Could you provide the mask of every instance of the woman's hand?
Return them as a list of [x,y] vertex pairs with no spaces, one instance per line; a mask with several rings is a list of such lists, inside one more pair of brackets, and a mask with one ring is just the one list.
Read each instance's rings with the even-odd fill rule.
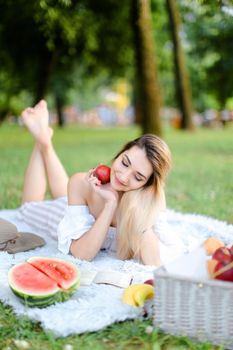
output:
[[119,196],[118,192],[113,189],[110,184],[110,183],[103,185],[102,185],[100,180],[95,176],[94,175],[95,169],[91,169],[87,174],[86,178],[94,192],[98,193],[102,199],[103,198],[107,203],[111,203],[116,205],[117,206],[119,200]]

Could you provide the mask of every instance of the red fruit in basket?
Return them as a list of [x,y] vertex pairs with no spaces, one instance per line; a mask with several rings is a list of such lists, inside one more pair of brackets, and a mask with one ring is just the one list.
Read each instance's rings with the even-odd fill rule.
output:
[[233,244],[229,249],[231,254],[233,255]]
[[229,249],[225,247],[221,247],[217,249],[214,253],[212,257],[212,259],[227,263],[229,260],[229,256],[232,260],[233,258],[233,256],[231,254]]
[[148,284],[152,286],[154,286],[154,280],[153,279],[149,279],[145,281],[144,280],[144,284]]
[[[219,261],[214,270],[214,278],[220,280],[226,281],[230,281],[233,282],[233,261],[229,259],[229,263],[226,263]],[[222,272],[219,270],[224,269]]]
[[210,277],[213,278],[215,269],[218,263],[219,263],[218,261],[213,259],[209,259],[208,261],[207,259],[207,270]]
[[107,165],[100,164],[95,170],[94,174],[101,182],[101,184],[105,184],[109,182],[110,180],[110,174],[111,170],[110,167],[106,166]]

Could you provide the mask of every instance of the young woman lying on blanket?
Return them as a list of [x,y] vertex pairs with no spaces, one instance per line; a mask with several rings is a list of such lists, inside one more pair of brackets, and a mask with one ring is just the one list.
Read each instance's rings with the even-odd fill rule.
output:
[[[53,131],[49,126],[49,117],[46,102],[42,100],[33,108],[28,108],[23,111],[22,116],[23,122],[35,139],[35,143],[25,176],[22,200],[20,211],[23,220],[38,232],[43,231],[58,239],[58,249],[65,254],[71,253],[75,257],[86,260],[92,260],[101,249],[115,250],[119,259],[136,259],[145,264],[159,266],[174,255],[180,255],[185,248],[178,236],[174,234],[166,223],[165,212],[166,207],[164,189],[165,180],[169,170],[171,161],[169,149],[165,142],[155,135],[147,134],[126,144],[123,148],[115,157],[111,166],[111,179],[109,184],[101,185],[99,180],[94,175],[94,169],[84,173],[76,173],[69,179],[54,149],[52,142]],[[53,200],[43,200],[46,192],[47,180]]]

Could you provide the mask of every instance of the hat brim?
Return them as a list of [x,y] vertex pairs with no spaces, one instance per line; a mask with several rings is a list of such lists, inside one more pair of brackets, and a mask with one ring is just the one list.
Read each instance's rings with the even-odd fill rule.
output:
[[27,232],[18,232],[17,228],[15,225],[4,219],[0,219],[0,251],[4,251],[9,253],[12,254],[26,251],[37,248],[37,247],[41,247],[45,245],[45,240],[39,236],[33,233]]
[[16,226],[15,225],[11,223],[6,220],[0,218],[0,244],[4,244],[7,240],[16,239],[18,235],[18,231]]
[[19,236],[15,240],[11,241],[7,244],[6,251],[10,254],[18,253],[19,252],[23,252],[37,248],[45,245],[45,240],[39,236],[35,234],[27,232],[18,232]]

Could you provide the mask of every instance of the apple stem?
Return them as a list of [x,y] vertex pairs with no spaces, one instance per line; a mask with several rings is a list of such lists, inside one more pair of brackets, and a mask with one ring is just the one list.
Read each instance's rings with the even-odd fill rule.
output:
[[233,267],[233,260],[232,262],[223,267],[214,273],[213,274],[213,278],[214,278],[229,270],[229,269]]

